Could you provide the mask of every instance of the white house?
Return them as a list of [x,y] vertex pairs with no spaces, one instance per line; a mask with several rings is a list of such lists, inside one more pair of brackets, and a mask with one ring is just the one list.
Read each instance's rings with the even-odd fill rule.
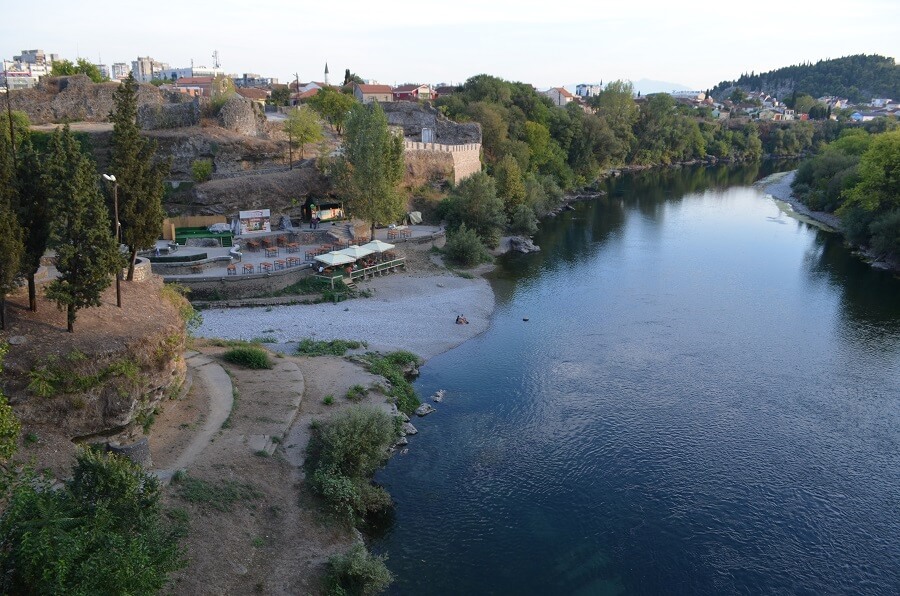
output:
[[576,86],[576,96],[583,98],[587,98],[594,97],[600,94],[602,90],[602,84],[589,84],[583,83]]
[[555,105],[559,107],[564,107],[574,99],[574,97],[569,91],[562,87],[555,88],[552,88],[542,93],[550,98]]

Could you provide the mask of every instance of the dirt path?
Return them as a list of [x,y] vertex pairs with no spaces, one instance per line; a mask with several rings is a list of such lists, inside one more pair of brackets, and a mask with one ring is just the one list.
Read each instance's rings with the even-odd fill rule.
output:
[[192,391],[198,392],[207,398],[207,412],[202,416],[203,422],[202,428],[195,432],[189,442],[173,462],[163,461],[165,468],[154,470],[154,474],[164,482],[169,482],[175,471],[187,469],[208,445],[227,419],[233,407],[233,388],[231,379],[222,366],[209,357],[197,352],[188,352],[185,359],[193,381]]

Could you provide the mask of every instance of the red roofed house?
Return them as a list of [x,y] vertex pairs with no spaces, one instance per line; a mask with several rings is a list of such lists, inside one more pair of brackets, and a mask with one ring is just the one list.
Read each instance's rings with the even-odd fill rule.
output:
[[564,107],[575,98],[567,89],[560,87],[558,88],[552,88],[543,93],[549,97],[554,104],[559,107]]
[[458,88],[456,86],[446,85],[438,85],[434,90],[434,98],[445,97],[454,94]]
[[320,90],[320,88],[316,87],[303,92],[291,94],[291,105],[299,105],[300,103],[309,99],[316,95]]
[[173,87],[178,90],[188,89],[191,90],[199,90],[200,94],[205,97],[210,97],[213,81],[213,77],[184,77],[176,80]]
[[353,93],[356,98],[363,103],[371,103],[372,101],[385,102],[393,102],[393,96],[392,88],[388,85],[382,85],[358,84],[354,84]]
[[407,84],[393,88],[393,101],[416,101],[420,99],[428,100],[433,99],[435,95],[429,85]]
[[269,96],[269,92],[267,90],[259,88],[239,88],[236,89],[237,94],[243,97],[264,106]]

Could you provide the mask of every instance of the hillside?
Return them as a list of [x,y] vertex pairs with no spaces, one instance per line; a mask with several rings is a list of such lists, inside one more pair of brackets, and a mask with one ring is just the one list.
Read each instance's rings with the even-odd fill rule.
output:
[[821,60],[814,64],[810,63],[794,65],[759,74],[744,74],[735,81],[722,81],[712,91],[712,95],[720,100],[726,98],[734,88],[739,87],[745,91],[763,91],[779,98],[785,98],[795,91],[808,94],[815,98],[831,95],[849,98],[853,102],[868,102],[874,97],[900,99],[900,68],[893,58],[876,55],[854,55],[828,60]]

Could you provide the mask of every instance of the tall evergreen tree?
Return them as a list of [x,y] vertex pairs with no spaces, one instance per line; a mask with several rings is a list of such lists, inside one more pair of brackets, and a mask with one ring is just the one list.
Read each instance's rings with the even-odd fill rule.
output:
[[389,132],[386,115],[376,101],[369,105],[355,104],[347,120],[344,152],[342,185],[352,212],[356,217],[371,222],[371,233],[374,238],[375,222],[386,223],[396,221],[404,214],[405,198],[398,188],[403,176],[404,163],[402,138]]
[[20,270],[23,250],[21,229],[16,216],[17,196],[15,190],[13,160],[13,155],[10,142],[4,137],[0,136],[0,329],[6,329],[6,320],[5,297],[15,286],[15,282]]
[[152,248],[161,232],[162,222],[165,215],[162,206],[163,180],[168,164],[156,160],[156,143],[141,136],[136,122],[137,110],[137,84],[131,74],[116,90],[114,97],[115,109],[109,116],[114,125],[112,144],[111,169],[116,178],[122,239],[129,249],[128,281],[132,280],[137,252],[142,249]]
[[22,260],[22,272],[28,280],[29,307],[32,312],[37,312],[35,275],[40,266],[40,260],[47,248],[50,234],[51,215],[47,193],[43,185],[42,172],[43,166],[39,157],[30,142],[26,141],[22,146],[18,163],[17,187],[19,200],[19,221],[24,233],[24,252]]
[[67,330],[73,333],[77,310],[100,305],[101,294],[111,283],[113,274],[123,263],[111,230],[110,218],[98,188],[98,175],[93,164],[81,151],[81,147],[66,125],[62,131],[54,132],[50,142],[50,153],[45,166],[45,186],[49,192],[50,205],[55,214],[51,229],[51,241],[56,250],[56,267],[60,275],[47,286],[47,296],[67,311]]

